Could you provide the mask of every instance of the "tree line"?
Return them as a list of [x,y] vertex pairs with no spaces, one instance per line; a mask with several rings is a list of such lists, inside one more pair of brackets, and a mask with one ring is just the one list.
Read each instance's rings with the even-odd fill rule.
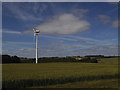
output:
[[[60,62],[74,62],[89,63],[98,63],[98,59],[103,58],[108,58],[119,57],[117,56],[111,56],[97,55],[87,55],[83,57],[77,56],[73,56],[59,57],[44,57],[38,58],[38,62],[41,63],[45,63]],[[24,58],[16,56],[4,55],[0,55],[1,58],[2,56],[2,63],[35,63],[35,58]],[[79,59],[80,57],[80,60],[75,59],[78,58]]]
[[[46,63],[59,62],[81,62],[86,63],[84,62],[89,63],[97,63],[98,62],[96,58],[84,57],[83,56],[81,60],[76,60],[76,57],[41,57],[43,58],[38,58],[38,62],[41,63]],[[3,55],[2,56],[2,63],[35,63],[35,58],[21,58],[17,56]],[[78,58],[80,58],[79,56]]]

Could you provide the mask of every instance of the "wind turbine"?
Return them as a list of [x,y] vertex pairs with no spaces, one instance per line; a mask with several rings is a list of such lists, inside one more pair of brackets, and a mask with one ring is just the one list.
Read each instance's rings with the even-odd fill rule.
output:
[[38,35],[40,32],[41,31],[36,28],[33,28],[34,34],[35,37],[36,35],[36,65],[38,62]]

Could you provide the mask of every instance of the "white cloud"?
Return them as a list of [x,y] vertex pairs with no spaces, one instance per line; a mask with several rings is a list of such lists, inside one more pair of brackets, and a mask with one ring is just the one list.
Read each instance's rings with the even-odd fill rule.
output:
[[81,19],[81,20],[77,17],[72,14],[64,14],[60,15],[53,17],[54,18],[36,27],[43,33],[49,33],[53,34],[51,33],[62,34],[75,34],[75,33],[84,31],[89,29],[90,27],[90,23],[88,21],[84,20]]
[[111,21],[109,16],[105,15],[98,15],[98,19],[103,23],[106,24],[110,22]]
[[112,25],[114,28],[118,28],[118,20],[114,20],[116,21],[113,21]]

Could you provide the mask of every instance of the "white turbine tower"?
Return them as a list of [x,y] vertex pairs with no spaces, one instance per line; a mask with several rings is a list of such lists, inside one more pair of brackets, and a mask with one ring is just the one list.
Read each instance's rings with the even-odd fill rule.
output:
[[40,32],[41,31],[35,28],[33,28],[34,34],[35,37],[36,35],[36,65],[38,62],[38,35]]

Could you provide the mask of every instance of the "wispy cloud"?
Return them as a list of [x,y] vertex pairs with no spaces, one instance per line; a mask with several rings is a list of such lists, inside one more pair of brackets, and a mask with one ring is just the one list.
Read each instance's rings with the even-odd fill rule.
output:
[[87,9],[73,9],[72,12],[74,15],[79,16],[79,18],[81,18],[85,17],[89,10]]
[[[46,9],[46,5],[44,4],[38,5],[41,3],[33,2],[35,3],[30,3],[26,4],[22,3],[10,3],[3,5],[10,11],[11,11],[12,14],[13,12],[14,17],[18,19],[20,19],[26,21],[41,21],[44,19],[42,18],[41,17],[41,13]],[[26,6],[25,5],[27,5],[27,9]],[[22,4],[24,5],[21,5]]]
[[113,28],[118,28],[118,20],[114,20],[116,21],[112,21],[114,22],[112,24]]
[[98,15],[98,19],[104,24],[110,23],[111,21],[109,16],[105,15]]
[[[81,56],[88,55],[96,55],[94,54],[101,55],[118,55],[118,46],[116,45],[108,45],[100,46],[85,48],[79,48],[82,46],[74,46],[68,45],[70,46],[66,46],[50,47],[39,47],[39,57],[54,56],[70,56],[77,55]],[[17,55],[23,57],[35,57],[35,48],[18,48],[20,49],[15,49],[3,50],[3,54]]]
[[[101,44],[99,45],[105,45],[113,43],[112,42],[107,40],[98,40],[93,38],[85,37],[76,36],[70,35],[54,36],[53,34],[53,36],[47,35],[39,35],[42,37],[48,38],[61,40],[68,41],[76,42],[80,43],[84,43],[90,45],[95,45],[93,44],[97,45]],[[111,42],[111,43],[110,43],[110,42]]]
[[18,31],[14,31],[6,30],[1,31],[4,33],[13,34],[20,34],[22,33]]
[[[72,35],[56,35],[58,36],[54,35],[41,34],[40,33],[39,38],[54,39],[58,41],[57,42],[51,43],[41,43],[39,44],[46,45],[57,45],[59,41],[60,42],[61,42],[65,43],[66,41],[75,42],[79,44],[79,43],[83,44],[94,45],[103,45],[112,44],[113,42],[106,40],[99,40],[92,38],[88,37],[84,37]],[[18,34],[19,35],[24,34],[22,35],[27,34],[25,33],[27,32],[23,32],[11,31],[10,30],[8,31],[4,30],[4,33],[13,34]],[[16,42],[19,44],[31,44],[33,43],[20,42]],[[29,33],[32,33],[33,35],[33,33],[32,29]],[[28,31],[27,33],[28,35]]]
[[113,25],[110,25],[114,28],[118,28],[118,20],[117,19],[113,21],[112,21],[110,16],[104,15],[98,15],[98,19],[104,24],[105,24],[109,23]]
[[[42,34],[38,36],[41,38],[42,37],[50,39],[58,39],[57,43],[60,42],[70,41],[74,42],[83,43],[88,43],[88,41],[100,42],[102,41],[90,38],[83,37],[68,35],[63,35],[61,36],[49,35]],[[3,33],[14,34],[19,34],[17,35],[26,34],[31,34],[29,35],[33,34],[33,33],[32,29],[30,32],[30,30],[21,32],[17,31],[5,30],[3,30]],[[20,44],[19,43],[23,44],[27,44],[24,42],[14,42],[16,43]],[[9,43],[11,42],[6,42]],[[11,43],[13,43],[12,41]],[[28,44],[29,44],[29,43],[28,42]],[[46,42],[46,44],[47,44],[47,43]],[[52,43],[51,42],[51,44],[52,44]]]
[[80,39],[88,41],[93,41],[100,42],[102,40],[98,40],[91,38],[83,37],[70,35],[66,35],[67,38],[74,38],[76,40],[80,40]]

